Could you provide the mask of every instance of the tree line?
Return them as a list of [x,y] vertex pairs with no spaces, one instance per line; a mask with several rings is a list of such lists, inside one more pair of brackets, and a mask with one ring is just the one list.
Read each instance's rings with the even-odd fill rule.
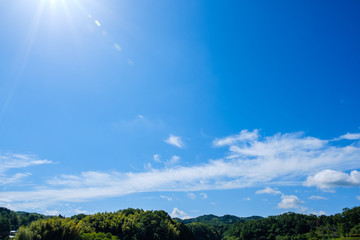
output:
[[351,209],[346,208],[340,213],[330,216],[322,216],[299,214],[291,212],[264,218],[258,217],[240,218],[229,215],[218,217],[211,214],[188,220],[173,219],[164,211],[147,211],[131,208],[114,212],[99,213],[91,215],[80,214],[67,218],[61,216],[51,217],[33,213],[15,212],[0,207],[0,228],[2,232],[1,239],[6,239],[9,231],[19,229],[14,240],[143,240],[241,240],[260,239],[274,240],[337,239],[360,239],[360,207],[355,207]]

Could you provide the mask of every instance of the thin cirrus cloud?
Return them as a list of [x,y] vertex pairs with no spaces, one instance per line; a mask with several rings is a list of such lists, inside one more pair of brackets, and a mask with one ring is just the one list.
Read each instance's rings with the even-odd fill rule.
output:
[[165,199],[169,201],[173,201],[173,198],[165,195],[160,195],[160,198]]
[[23,154],[12,154],[6,153],[8,154],[0,154],[0,185],[5,185],[19,182],[23,179],[31,175],[31,173],[29,172],[20,172],[11,174],[7,174],[8,171],[11,170],[17,169],[21,169],[36,165],[51,164],[52,162],[48,160],[46,160],[38,159],[37,156],[33,155]]
[[52,162],[48,160],[43,160],[36,158],[38,157],[34,155],[22,154],[0,154],[0,174],[5,172],[11,169],[22,168],[28,167],[34,165],[50,164]]
[[235,144],[240,141],[242,142],[251,141],[255,140],[259,138],[258,130],[256,128],[254,131],[250,132],[247,130],[242,130],[239,134],[235,135],[232,135],[224,138],[216,139],[213,141],[213,145],[217,147],[221,147]]
[[309,199],[312,200],[328,200],[328,198],[321,196],[310,196]]
[[31,173],[27,172],[25,173],[17,173],[11,176],[0,176],[0,185],[5,185],[13,183],[19,182],[24,178],[25,178],[31,175]]
[[164,141],[167,143],[171,145],[175,146],[179,148],[183,148],[184,146],[184,144],[181,137],[180,136],[176,136],[172,134],[170,134],[170,136]]
[[[0,192],[0,204],[6,206],[15,206],[25,202],[29,205],[34,204],[52,205],[62,202],[79,202],[102,198],[117,197],[133,193],[148,192],[181,191],[186,192],[212,190],[235,189],[273,184],[282,185],[294,184],[299,186],[307,178],[306,182],[309,187],[316,186],[321,188],[335,186],[334,182],[320,181],[317,174],[325,169],[336,169],[336,171],[345,171],[357,168],[360,162],[360,147],[355,141],[351,141],[346,144],[337,145],[338,141],[331,141],[305,136],[301,133],[279,133],[272,136],[262,137],[258,134],[258,130],[251,131],[243,130],[237,135],[217,139],[213,142],[214,146],[228,148],[222,159],[210,160],[201,164],[189,166],[173,165],[157,169],[153,168],[138,172],[107,172],[89,171],[74,175],[60,175],[37,187],[26,191]],[[277,190],[266,188],[257,193],[282,194],[282,199],[279,208],[299,206],[302,201],[284,194]],[[359,172],[353,171],[353,177],[351,174],[344,178],[348,184],[342,186],[354,186]],[[170,135],[169,142],[178,143],[180,138]],[[325,172],[326,177],[333,172]]]

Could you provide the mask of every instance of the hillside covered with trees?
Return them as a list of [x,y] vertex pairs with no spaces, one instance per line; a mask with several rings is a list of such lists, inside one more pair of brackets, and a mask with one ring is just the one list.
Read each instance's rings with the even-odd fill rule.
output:
[[19,212],[12,211],[6,208],[0,207],[0,239],[2,239],[6,238],[11,230],[17,229],[21,226],[25,226],[36,220],[50,218],[47,216],[35,213]]
[[206,215],[196,218],[184,220],[173,219],[164,211],[147,211],[131,208],[114,212],[89,215],[80,214],[67,218],[61,216],[51,217],[32,213],[16,212],[0,207],[0,228],[2,232],[1,239],[8,239],[9,230],[19,229],[14,239],[19,240],[132,240],[159,240],[163,239],[176,240],[236,240],[257,239],[282,240],[287,239],[291,240],[316,239],[360,239],[360,206],[351,209],[345,208],[343,212],[330,216],[322,216],[298,214],[292,212],[265,218],[255,216],[247,218],[241,218],[230,215],[219,217],[212,215]]

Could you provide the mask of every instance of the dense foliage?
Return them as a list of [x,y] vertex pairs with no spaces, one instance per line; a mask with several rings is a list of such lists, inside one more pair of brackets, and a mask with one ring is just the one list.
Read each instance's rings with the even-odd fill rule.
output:
[[355,237],[360,240],[360,207],[356,207],[352,209],[345,208],[343,213],[330,216],[324,216],[307,215],[291,213],[287,213],[277,216],[271,216],[267,218],[256,220],[234,223],[229,230],[224,233],[223,238],[225,240],[236,240],[255,239],[259,240],[263,239],[276,240],[282,240],[289,239],[293,240],[318,239],[327,239],[351,237]]
[[25,226],[34,221],[40,219],[46,218],[46,216],[40,214],[34,213],[18,212],[12,211],[6,208],[0,207],[0,239],[4,239],[7,235],[8,236],[10,231],[18,229],[21,226]]
[[172,240],[193,239],[193,235],[184,224],[173,221],[165,211],[145,211],[137,209],[127,209],[113,213],[99,213],[87,216],[77,216],[70,218],[60,218],[56,217],[51,219],[35,221],[27,227],[21,227],[18,232],[15,239],[20,240],[86,240],[109,239],[113,240],[117,239],[126,240],[130,240],[134,239],[141,240],[152,240],[167,239]]
[[[45,218],[41,215],[34,214],[18,213],[5,209],[0,210],[0,227],[4,232],[17,227],[23,221],[25,226],[21,226],[15,238],[17,240],[144,240],[183,240],[243,240],[252,239],[256,240],[267,239],[271,240],[336,239],[360,239],[360,206],[351,209],[345,208],[343,212],[332,216],[321,216],[290,213],[264,218],[259,217],[241,218],[229,215],[219,217],[212,215],[207,215],[192,219],[184,220],[173,220],[165,211],[147,211],[136,209],[128,209],[111,213],[99,213],[92,215],[79,214],[70,218],[59,217]],[[27,226],[31,218],[36,220]]]
[[[193,233],[197,239],[221,239],[221,237],[229,228],[233,223],[246,221],[250,220],[261,219],[263,218],[259,216],[254,216],[243,218],[231,215],[225,215],[221,217],[216,216],[211,214],[209,215],[205,215],[194,218],[182,220],[177,218],[176,220],[185,224]],[[205,238],[203,236],[209,236]]]

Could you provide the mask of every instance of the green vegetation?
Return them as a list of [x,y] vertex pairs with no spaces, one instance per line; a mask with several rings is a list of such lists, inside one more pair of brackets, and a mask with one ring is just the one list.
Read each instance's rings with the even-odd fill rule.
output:
[[164,211],[147,211],[136,209],[128,209],[112,213],[101,213],[85,216],[75,216],[71,218],[61,218],[57,217],[49,219],[32,222],[28,227],[21,227],[18,232],[15,238],[17,240],[92,240],[105,239],[114,240],[118,239],[125,240],[130,240],[134,239],[141,240],[149,240],[168,239],[172,240],[189,239],[193,239],[192,233],[187,229],[185,225],[174,220]]
[[10,231],[13,230],[19,229],[20,226],[25,226],[36,220],[41,219],[48,218],[45,216],[40,214],[34,213],[19,212],[15,212],[5,208],[1,207],[0,208],[0,239],[4,239],[8,236]]
[[[342,213],[331,216],[321,216],[298,214],[289,212],[281,215],[264,218],[259,217],[241,218],[229,215],[219,217],[212,215],[207,215],[187,220],[173,219],[164,211],[147,211],[131,208],[111,213],[99,213],[92,215],[79,214],[69,218],[60,217],[48,217],[38,214],[32,214],[21,212],[14,212],[4,208],[0,208],[0,229],[2,233],[0,239],[7,239],[10,230],[19,229],[14,240],[163,240],[245,240],[251,239],[262,240],[302,240],[309,239],[313,240],[322,239],[360,239],[360,206],[351,209],[345,208]],[[23,226],[19,227],[23,222]]]

